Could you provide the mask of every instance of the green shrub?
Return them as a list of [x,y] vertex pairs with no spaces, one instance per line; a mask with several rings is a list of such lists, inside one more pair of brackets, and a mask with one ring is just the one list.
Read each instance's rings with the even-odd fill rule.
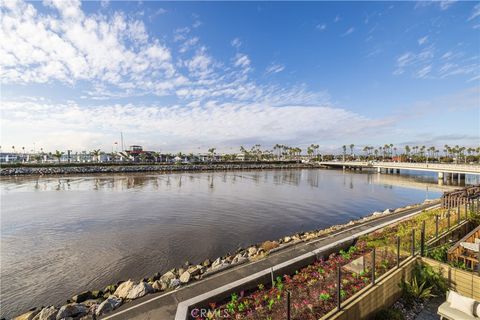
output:
[[405,319],[403,315],[399,310],[395,309],[383,309],[379,311],[370,319],[373,320],[387,320],[385,319],[394,320],[403,320]]
[[441,245],[437,247],[427,249],[426,256],[435,260],[442,262],[447,262],[447,252],[451,245],[447,243],[448,244]]

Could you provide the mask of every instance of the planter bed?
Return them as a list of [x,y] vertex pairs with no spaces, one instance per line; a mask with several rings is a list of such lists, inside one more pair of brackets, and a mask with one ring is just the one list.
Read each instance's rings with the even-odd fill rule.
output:
[[[287,319],[287,292],[290,292],[291,319],[305,320],[312,319],[318,319],[337,307],[337,269],[341,267],[341,285],[340,296],[342,301],[347,299],[371,283],[371,248],[367,247],[365,242],[359,242],[354,246],[350,247],[348,251],[330,255],[327,260],[319,260],[297,271],[292,275],[286,275],[277,277],[272,284],[260,284],[257,289],[232,294],[229,300],[213,302],[208,305],[209,312],[205,315],[198,315],[191,313],[193,319],[272,319]],[[376,276],[379,277],[396,264],[395,256],[392,252],[384,251],[376,257]]]

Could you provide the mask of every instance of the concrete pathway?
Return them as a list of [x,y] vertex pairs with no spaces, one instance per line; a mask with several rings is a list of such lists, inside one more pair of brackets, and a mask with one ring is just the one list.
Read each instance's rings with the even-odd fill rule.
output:
[[174,319],[177,309],[179,303],[220,287],[226,285],[255,273],[269,268],[281,263],[337,242],[347,239],[373,227],[380,227],[390,221],[409,216],[424,209],[426,209],[436,206],[440,202],[435,202],[400,212],[377,218],[351,227],[345,230],[336,232],[326,237],[298,244],[273,253],[269,255],[264,259],[259,261],[247,263],[224,271],[188,285],[171,292],[165,293],[159,293],[148,295],[122,306],[114,312],[107,315],[101,319],[112,319],[116,320],[127,319],[139,320],[142,319]]
[[437,313],[438,307],[445,301],[445,297],[437,297],[429,300],[422,311],[418,314],[415,320],[436,320],[440,319],[440,317]]

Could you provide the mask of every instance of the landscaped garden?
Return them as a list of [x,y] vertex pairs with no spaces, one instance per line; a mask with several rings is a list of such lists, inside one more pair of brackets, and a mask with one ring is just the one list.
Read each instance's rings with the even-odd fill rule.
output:
[[[371,283],[372,249],[368,247],[365,241],[360,241],[346,251],[341,251],[337,254],[331,254],[327,260],[319,260],[310,265],[299,270],[292,275],[285,275],[274,280],[272,285],[259,285],[257,289],[247,292],[233,293],[228,301],[210,304],[210,311],[207,317],[199,317],[195,319],[287,319],[288,293],[290,300],[291,319],[305,320],[312,319],[318,319],[330,311],[337,307],[339,291],[341,301],[344,301]],[[381,275],[396,264],[395,256],[384,252],[377,255],[375,261],[376,278]],[[337,289],[339,267],[341,271],[340,290]]]
[[[210,310],[206,317],[198,317],[194,319],[287,319],[287,313],[290,312],[290,319],[304,320],[321,318],[353,295],[372,283],[372,278],[378,278],[412,254],[412,250],[419,251],[421,244],[421,233],[424,233],[424,243],[434,238],[466,219],[473,221],[479,216],[471,212],[466,213],[463,206],[458,213],[456,210],[438,209],[428,210],[412,218],[382,229],[359,239],[357,243],[346,251],[331,255],[325,260],[319,260],[297,271],[292,275],[279,276],[268,285],[261,284],[255,289],[232,294],[228,300],[212,302],[209,306]],[[411,281],[402,283],[403,293],[402,297],[391,310],[383,312],[399,319],[409,318],[423,308],[423,302],[434,296],[444,295],[446,288],[445,280],[429,266],[417,265]],[[425,245],[425,254],[441,261],[446,260],[446,251],[451,244],[447,244],[439,247],[430,249]],[[375,261],[375,276],[372,275],[372,261]],[[414,239],[414,246],[412,246],[412,230],[415,230]],[[338,276],[340,271],[340,282]]]

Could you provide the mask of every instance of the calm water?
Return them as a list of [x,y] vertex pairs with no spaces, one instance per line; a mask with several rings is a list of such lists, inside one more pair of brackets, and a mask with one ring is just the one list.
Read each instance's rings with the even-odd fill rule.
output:
[[177,266],[187,260],[194,263],[203,261],[207,257],[214,258],[239,247],[301,231],[347,222],[375,211],[421,202],[427,198],[439,197],[442,189],[437,186],[433,175],[414,176],[380,175],[373,173],[345,173],[335,170],[312,170],[249,171],[205,173],[97,175],[88,176],[4,178],[0,180],[1,202],[1,316],[12,316],[33,306],[62,303],[71,296],[84,290],[99,288],[122,279],[136,279]]

